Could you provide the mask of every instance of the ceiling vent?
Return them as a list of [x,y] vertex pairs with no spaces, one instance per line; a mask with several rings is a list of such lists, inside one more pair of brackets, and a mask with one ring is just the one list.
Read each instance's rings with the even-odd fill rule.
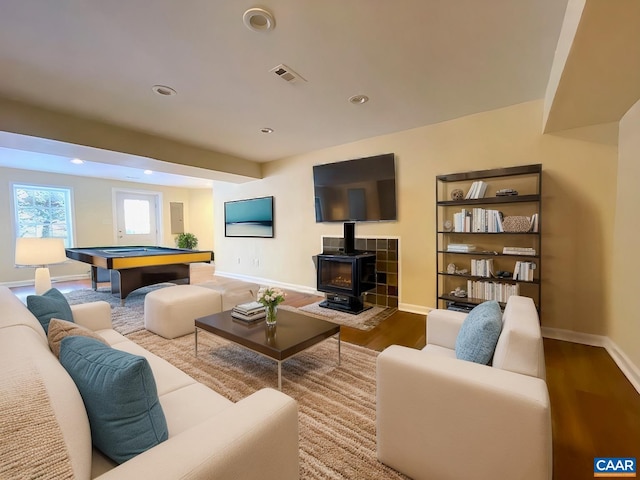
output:
[[287,66],[283,64],[280,64],[269,71],[274,73],[281,78],[289,83],[294,83],[299,80],[306,82],[304,78]]

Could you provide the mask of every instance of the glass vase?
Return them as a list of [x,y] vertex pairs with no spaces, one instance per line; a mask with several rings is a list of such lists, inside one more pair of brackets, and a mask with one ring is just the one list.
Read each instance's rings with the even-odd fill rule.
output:
[[267,325],[274,325],[276,324],[277,314],[277,305],[270,305],[265,307],[266,313],[266,321]]
[[274,346],[277,344],[277,339],[276,335],[277,327],[275,324],[266,324],[265,331],[266,341],[267,345]]

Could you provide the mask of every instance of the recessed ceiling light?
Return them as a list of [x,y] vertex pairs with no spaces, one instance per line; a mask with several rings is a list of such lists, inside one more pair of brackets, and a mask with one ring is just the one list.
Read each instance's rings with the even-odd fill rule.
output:
[[154,172],[151,170],[144,170],[144,174],[149,175],[150,175]]
[[264,9],[255,7],[256,8],[251,8],[244,12],[243,17],[243,24],[249,29],[256,32],[261,32],[273,30],[275,27],[275,20],[272,14],[268,11]]
[[355,95],[350,97],[348,100],[351,103],[357,105],[363,104],[369,101],[369,97],[365,95],[359,94],[360,95]]
[[83,160],[76,158],[73,159],[69,161],[72,163],[78,165],[83,164],[84,162]]
[[260,129],[260,132],[266,134],[270,134],[274,132],[273,128],[265,127]]
[[155,85],[151,88],[156,94],[164,96],[173,96],[177,94],[177,93],[173,88],[163,85]]

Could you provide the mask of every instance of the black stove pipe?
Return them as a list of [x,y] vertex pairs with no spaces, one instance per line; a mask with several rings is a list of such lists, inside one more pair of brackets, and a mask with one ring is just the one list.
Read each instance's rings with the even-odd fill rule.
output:
[[348,255],[353,255],[356,253],[355,248],[355,222],[344,222],[344,253]]

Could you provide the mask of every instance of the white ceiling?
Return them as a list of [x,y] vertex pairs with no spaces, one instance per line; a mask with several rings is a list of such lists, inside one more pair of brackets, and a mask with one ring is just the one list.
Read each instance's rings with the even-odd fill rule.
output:
[[[253,32],[243,26],[242,12],[257,5],[248,0],[136,0],[132,1],[68,0],[1,0],[0,27],[0,95],[6,97],[156,134],[246,159],[262,162],[384,134],[434,123],[544,97],[567,0],[270,0],[260,5],[274,14],[277,27],[271,32]],[[268,71],[283,62],[308,80],[290,84]],[[160,97],[150,90],[154,84],[170,85],[179,93],[173,97]],[[368,94],[370,102],[356,106],[346,100],[354,94]],[[275,129],[269,136],[259,132],[262,126]]]

